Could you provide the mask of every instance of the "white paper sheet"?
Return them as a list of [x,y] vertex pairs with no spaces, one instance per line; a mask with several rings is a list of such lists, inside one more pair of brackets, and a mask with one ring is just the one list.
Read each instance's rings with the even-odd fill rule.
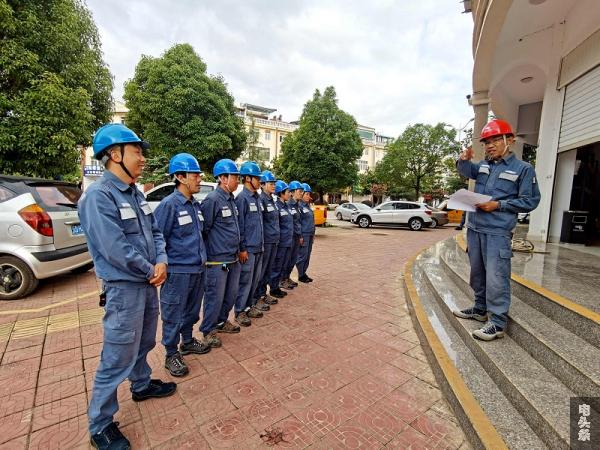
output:
[[476,211],[475,205],[480,203],[484,203],[490,201],[492,197],[491,196],[477,193],[464,189],[460,189],[460,190],[451,195],[449,198],[447,206],[450,209],[455,209],[465,211]]

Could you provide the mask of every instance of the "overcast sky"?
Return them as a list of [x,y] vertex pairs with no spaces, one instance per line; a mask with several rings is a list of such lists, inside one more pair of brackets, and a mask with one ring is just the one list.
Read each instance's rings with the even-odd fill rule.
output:
[[461,14],[462,6],[458,0],[330,0],[206,0],[86,0],[99,29],[105,59],[115,78],[115,98],[122,98],[124,81],[132,77],[141,54],[159,56],[175,43],[190,43],[207,65],[209,74],[222,74],[237,103],[250,103],[277,109],[286,121],[299,119],[304,104],[316,89],[332,85],[336,88],[340,107],[353,115],[360,124],[375,127],[378,133],[397,137],[408,124],[446,122],[458,127],[464,125],[473,115],[464,97],[471,92],[472,58],[471,54],[472,20],[470,14]]

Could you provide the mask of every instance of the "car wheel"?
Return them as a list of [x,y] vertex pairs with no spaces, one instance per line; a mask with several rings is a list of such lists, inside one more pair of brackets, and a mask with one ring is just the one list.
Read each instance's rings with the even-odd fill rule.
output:
[[357,219],[357,222],[360,228],[368,228],[371,224],[371,219],[367,216],[362,216]]
[[343,219],[343,217],[341,213],[339,211],[336,215],[337,220],[338,220],[342,221]]
[[421,218],[415,217],[416,218],[411,218],[408,223],[409,227],[412,231],[420,231],[423,227],[423,221]]
[[71,273],[78,274],[86,273],[87,272],[94,267],[93,261],[77,268],[71,270]]
[[21,298],[34,291],[39,282],[35,277],[29,266],[19,259],[11,256],[0,257],[0,300],[13,300]]
[[432,228],[436,228],[438,225],[438,223],[436,219],[434,218],[433,217],[431,223],[429,227]]

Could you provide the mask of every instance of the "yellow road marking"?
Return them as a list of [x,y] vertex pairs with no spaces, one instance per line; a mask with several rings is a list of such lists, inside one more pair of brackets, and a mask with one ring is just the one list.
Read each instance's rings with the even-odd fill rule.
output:
[[56,303],[55,303],[38,308],[34,309],[28,309],[14,310],[0,311],[0,315],[24,314],[29,313],[35,313],[43,311],[65,305],[82,299],[91,297],[100,294],[97,290],[93,291]]
[[[572,300],[550,290],[513,272],[511,275],[511,279],[521,285],[526,287],[543,296],[549,300],[577,314],[582,316],[599,325],[600,325],[600,314],[585,307],[577,303]],[[467,246],[463,235],[459,233],[456,237],[457,243],[462,250],[466,251]]]
[[449,386],[471,424],[480,441],[485,448],[497,450],[508,449],[506,444],[465,383],[458,370],[453,363],[434,330],[422,306],[412,278],[412,268],[417,255],[414,255],[406,264],[404,270],[404,278],[409,296],[415,315],[433,353]]

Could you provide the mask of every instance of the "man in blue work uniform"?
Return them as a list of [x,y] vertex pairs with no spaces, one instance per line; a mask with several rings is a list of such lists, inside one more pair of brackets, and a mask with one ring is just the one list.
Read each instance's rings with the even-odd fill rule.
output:
[[302,186],[299,181],[293,181],[289,183],[290,198],[287,203],[293,219],[293,238],[290,257],[281,282],[281,287],[290,290],[298,286],[298,283],[293,281],[290,277],[293,269],[297,262],[299,249],[303,242],[301,227],[301,213],[298,203],[302,198],[303,194]]
[[270,275],[270,294],[275,297],[281,298],[288,294],[280,288],[280,283],[288,266],[291,254],[291,250],[294,234],[293,229],[294,225],[292,216],[287,202],[290,196],[287,184],[281,180],[277,180],[275,186],[275,192],[277,196],[276,206],[279,214],[279,220],[280,236],[275,258]]
[[257,163],[252,161],[247,161],[240,166],[240,173],[244,187],[242,191],[237,195],[235,201],[239,214],[238,218],[240,231],[240,256],[241,270],[238,295],[235,304],[235,321],[242,326],[251,326],[251,318],[259,318],[263,316],[262,310],[268,310],[269,306],[261,302],[260,310],[253,298],[259,279],[263,259],[264,243],[262,208],[259,197],[261,170]]
[[113,417],[118,410],[117,387],[128,377],[130,381],[133,401],[138,401],[172,395],[176,389],[176,384],[150,378],[152,372],[147,360],[147,353],[154,348],[159,309],[157,287],[164,283],[167,273],[167,257],[164,240],[148,204],[134,184],[143,171],[145,160],[142,152],[149,146],[123,124],[108,124],[97,130],[93,140],[94,157],[102,162],[106,169],[101,179],[91,185],[81,198],[78,207],[80,220],[86,236],[89,250],[93,259],[97,276],[102,280],[103,288],[100,302],[105,308],[103,323],[104,340],[99,365],[95,376],[92,396],[88,412],[91,443],[96,449],[130,449],[130,443],[121,433]]
[[174,156],[169,162],[169,176],[174,177],[175,187],[174,192],[162,200],[155,211],[156,220],[166,242],[166,249],[169,260],[167,279],[160,292],[160,301],[163,330],[162,341],[166,351],[165,368],[174,376],[179,377],[190,373],[182,355],[208,353],[211,348],[208,344],[197,340],[192,334],[194,325],[199,321],[201,304],[204,293],[204,265],[206,261],[206,251],[202,237],[203,219],[199,203],[192,195],[200,191],[202,172],[196,158],[188,153],[181,153]]
[[[261,187],[260,202],[262,207],[262,211],[264,232],[264,248],[263,259],[259,281],[255,294],[255,300],[270,305],[276,304],[278,299],[272,294],[267,296],[267,286],[269,282],[272,267],[274,263],[280,237],[279,218],[279,212],[276,205],[273,196],[275,192],[275,184],[276,180],[272,172],[266,170],[262,173],[261,180]],[[277,286],[270,285],[271,290],[275,290]]]
[[302,182],[303,194],[302,200],[298,204],[298,208],[301,213],[301,223],[302,243],[299,249],[298,259],[296,265],[299,277],[298,280],[304,283],[308,283],[314,280],[306,274],[310,261],[315,232],[314,214],[310,205],[312,199],[311,194],[312,190],[309,184]]
[[208,194],[201,204],[201,210],[204,219],[203,236],[207,247],[206,283],[204,301],[204,314],[200,328],[207,342],[213,347],[221,346],[221,342],[216,333],[240,333],[240,327],[230,322],[228,317],[238,295],[240,272],[240,233],[238,219],[238,210],[235,203],[233,194],[239,185],[239,171],[232,159],[221,159],[213,166],[213,173],[218,182],[217,188]]
[[480,139],[485,145],[487,159],[478,163],[472,163],[473,151],[470,147],[463,151],[457,163],[458,170],[461,175],[476,180],[475,192],[492,196],[492,200],[476,205],[477,211],[469,213],[467,228],[468,253],[471,267],[470,284],[475,294],[475,306],[460,311],[452,311],[457,317],[487,322],[482,328],[473,332],[474,337],[487,341],[503,337],[507,324],[511,295],[510,285],[512,252],[511,247],[512,231],[516,225],[517,213],[534,211],[541,199],[534,169],[530,164],[519,160],[510,151],[510,146],[514,141],[514,134],[511,127],[507,122],[495,119],[489,122],[482,130]]

